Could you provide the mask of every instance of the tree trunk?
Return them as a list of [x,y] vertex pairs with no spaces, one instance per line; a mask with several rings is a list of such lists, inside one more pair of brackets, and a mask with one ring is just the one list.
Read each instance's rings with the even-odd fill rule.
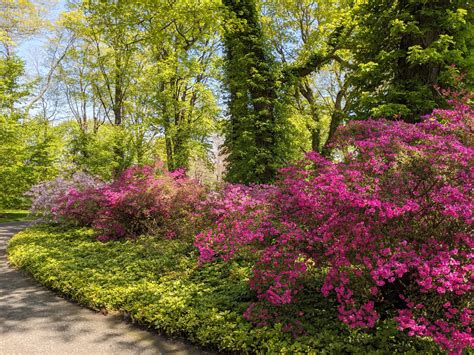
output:
[[114,101],[113,105],[114,119],[114,124],[118,126],[122,124],[123,118],[123,93],[121,76],[119,72],[117,71],[115,75]]
[[[226,80],[230,94],[229,107],[230,118],[225,146],[227,147],[229,168],[227,178],[233,182],[254,183],[269,182],[274,178],[279,157],[277,150],[277,133],[275,129],[275,104],[277,96],[273,61],[266,48],[255,0],[223,0],[223,4],[230,14],[229,19],[230,26],[226,30],[224,41],[226,53]],[[232,25],[238,20],[239,26]]]

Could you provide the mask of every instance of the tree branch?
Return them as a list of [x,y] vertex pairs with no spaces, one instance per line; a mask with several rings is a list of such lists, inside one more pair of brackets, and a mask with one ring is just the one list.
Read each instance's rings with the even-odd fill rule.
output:
[[56,69],[59,65],[66,55],[68,50],[73,43],[75,39],[74,37],[71,37],[64,50],[60,56],[53,62],[48,73],[46,77],[46,83],[40,91],[27,105],[25,109],[27,115],[34,104],[41,100],[48,90],[51,84],[52,78]]

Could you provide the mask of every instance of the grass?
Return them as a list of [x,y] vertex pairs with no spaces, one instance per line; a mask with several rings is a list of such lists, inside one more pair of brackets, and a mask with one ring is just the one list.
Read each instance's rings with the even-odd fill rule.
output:
[[[303,294],[300,304],[278,309],[289,318],[301,319],[307,333],[295,339],[289,334],[281,331],[281,324],[256,328],[241,316],[251,301],[255,300],[255,296],[248,286],[248,279],[251,273],[250,265],[242,260],[225,263],[219,262],[202,265],[197,264],[197,252],[191,243],[178,240],[162,240],[152,237],[145,237],[135,241],[123,241],[103,243],[94,240],[92,231],[88,229],[65,229],[43,225],[30,228],[16,235],[9,243],[8,252],[11,263],[27,271],[43,284],[74,301],[93,309],[126,313],[134,321],[173,336],[183,336],[206,348],[247,353],[336,353],[340,354],[435,353],[440,351],[430,341],[409,337],[397,331],[393,321],[380,322],[377,328],[369,331],[349,329],[338,320],[333,302],[320,296],[316,289],[318,281]],[[303,310],[305,315],[297,316]]]
[[0,209],[0,223],[29,220],[33,219],[30,215],[29,211],[28,210],[6,209]]

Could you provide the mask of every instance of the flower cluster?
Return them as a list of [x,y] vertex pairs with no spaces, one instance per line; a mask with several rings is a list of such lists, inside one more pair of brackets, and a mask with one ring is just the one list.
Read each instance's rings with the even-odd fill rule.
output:
[[[276,231],[273,227],[271,216],[271,203],[268,197],[275,191],[276,187],[269,185],[260,185],[250,186],[229,184],[222,191],[210,193],[205,201],[200,205],[197,217],[211,227],[196,236],[195,245],[199,249],[202,262],[208,262],[218,256],[225,260],[229,260],[237,251],[242,255],[249,241],[265,243],[266,239],[274,235]],[[247,252],[256,252],[258,248],[250,248]]]
[[126,170],[114,181],[95,192],[100,194],[100,208],[93,223],[93,227],[102,232],[100,240],[116,239],[126,237],[134,237],[147,233],[151,233],[163,236],[170,239],[179,236],[188,236],[193,237],[195,233],[194,226],[192,222],[192,213],[197,207],[203,196],[204,191],[200,184],[186,177],[183,171],[179,170],[169,173],[164,167],[161,161],[153,165],[135,166]]
[[[216,206],[214,224],[197,236],[195,244],[200,250],[202,263],[217,258],[227,259],[250,251],[255,259],[254,274],[249,283],[264,303],[277,307],[293,302],[303,286],[302,278],[314,269],[327,270],[321,291],[324,296],[334,296],[338,303],[339,318],[351,327],[373,327],[379,318],[393,316],[409,335],[429,336],[446,349],[456,352],[474,344],[471,328],[473,320],[472,305],[473,256],[474,238],[472,231],[473,216],[474,168],[473,127],[474,113],[469,106],[461,104],[451,110],[437,110],[417,124],[382,120],[355,121],[338,130],[332,145],[334,156],[332,160],[311,152],[302,162],[281,170],[281,176],[275,186],[228,186],[217,203],[214,195],[208,205]],[[262,315],[262,307],[251,306],[245,315],[260,324]]]

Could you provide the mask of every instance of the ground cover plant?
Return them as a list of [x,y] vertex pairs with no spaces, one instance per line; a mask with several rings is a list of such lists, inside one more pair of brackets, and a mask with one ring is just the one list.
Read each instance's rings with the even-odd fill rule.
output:
[[332,310],[335,301],[319,296],[316,290],[320,280],[309,289],[299,306],[289,310],[289,316],[304,312],[304,316],[299,318],[308,330],[304,335],[295,340],[291,334],[283,332],[279,324],[256,328],[242,316],[250,301],[256,301],[255,293],[248,288],[248,280],[251,275],[251,265],[243,259],[199,265],[197,250],[187,241],[159,239],[152,237],[143,237],[134,241],[126,240],[103,242],[95,240],[93,229],[74,227],[55,227],[39,225],[17,234],[10,242],[8,248],[9,259],[12,264],[25,270],[46,286],[81,304],[102,312],[123,311],[134,321],[170,335],[183,336],[202,346],[225,351],[272,353],[391,353],[416,352],[435,353],[440,352],[433,342],[399,334],[394,322],[388,320],[379,323],[375,329],[369,332],[351,329],[340,322]]

